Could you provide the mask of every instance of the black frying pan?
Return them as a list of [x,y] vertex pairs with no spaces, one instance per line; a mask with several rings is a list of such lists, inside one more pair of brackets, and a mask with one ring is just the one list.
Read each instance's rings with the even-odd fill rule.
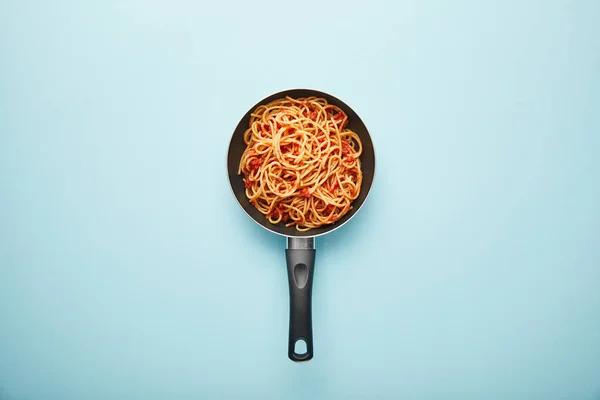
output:
[[[375,154],[371,138],[366,127],[354,110],[340,100],[326,93],[308,89],[292,89],[270,95],[256,104],[246,113],[238,124],[232,136],[228,152],[227,165],[229,180],[234,196],[247,215],[264,228],[274,233],[287,237],[286,256],[290,297],[290,315],[288,357],[294,361],[309,361],[313,356],[312,320],[311,313],[311,297],[315,255],[314,238],[337,229],[354,217],[364,203],[372,186],[375,170]],[[348,127],[359,135],[363,146],[363,151],[360,157],[363,179],[360,193],[351,210],[335,223],[327,225],[304,232],[298,232],[294,226],[287,227],[283,224],[274,225],[250,203],[245,194],[245,186],[241,176],[237,172],[242,154],[246,147],[242,136],[248,127],[251,113],[258,106],[286,96],[296,98],[314,96],[325,98],[329,103],[337,106],[347,114],[349,120]],[[304,340],[307,351],[297,352],[296,345]]]

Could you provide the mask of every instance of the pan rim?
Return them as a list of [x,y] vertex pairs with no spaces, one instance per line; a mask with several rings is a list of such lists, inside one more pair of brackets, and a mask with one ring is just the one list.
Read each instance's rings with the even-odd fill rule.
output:
[[[264,97],[248,110],[244,113],[235,126],[232,132],[227,149],[225,160],[227,177],[228,184],[231,192],[238,205],[248,217],[258,225],[264,229],[281,237],[306,238],[314,238],[326,235],[335,231],[345,225],[357,215],[367,201],[372,190],[375,181],[377,170],[377,160],[375,147],[371,133],[363,120],[349,103],[343,101],[336,95],[318,89],[308,88],[303,88],[295,87],[281,90],[270,94]],[[345,221],[324,232],[313,235],[291,235],[278,232],[262,224],[249,214],[238,199],[234,190],[230,179],[228,162],[232,144],[235,135],[236,129],[242,121],[247,113],[263,103],[268,98],[278,95],[285,95],[285,93],[298,90],[303,90],[327,95],[334,98],[349,107],[358,117],[364,126],[370,139],[373,152],[374,163],[373,168],[373,177],[369,188],[362,203],[358,207],[352,216]]]

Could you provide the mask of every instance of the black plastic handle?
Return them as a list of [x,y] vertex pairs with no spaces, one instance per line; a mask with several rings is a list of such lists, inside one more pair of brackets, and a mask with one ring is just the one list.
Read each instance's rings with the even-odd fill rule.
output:
[[[315,257],[316,252],[315,249],[286,249],[286,255],[290,300],[290,313],[289,336],[288,355],[291,360],[298,362],[307,361],[313,358],[312,314],[312,304],[311,299]],[[302,353],[296,353],[296,343],[299,341],[304,341],[306,345],[306,352]]]

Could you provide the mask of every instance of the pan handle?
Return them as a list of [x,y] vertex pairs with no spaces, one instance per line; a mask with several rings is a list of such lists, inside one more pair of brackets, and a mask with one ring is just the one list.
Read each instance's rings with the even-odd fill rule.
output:
[[312,313],[311,299],[315,257],[314,238],[296,238],[288,237],[286,253],[290,301],[290,315],[289,332],[288,355],[291,360],[298,362],[307,361],[313,358]]

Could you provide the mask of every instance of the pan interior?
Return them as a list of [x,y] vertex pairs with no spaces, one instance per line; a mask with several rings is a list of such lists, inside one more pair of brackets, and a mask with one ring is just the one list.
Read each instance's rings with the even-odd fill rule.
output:
[[[274,233],[290,237],[313,237],[325,234],[341,226],[354,216],[362,206],[372,186],[375,169],[375,157],[373,145],[370,135],[365,125],[358,115],[346,104],[332,95],[311,89],[292,89],[270,95],[253,106],[242,118],[235,129],[229,146],[227,164],[229,180],[233,193],[243,210],[261,226]],[[296,98],[314,96],[325,98],[329,103],[337,106],[347,114],[349,119],[348,128],[357,133],[363,143],[363,152],[360,157],[363,180],[359,196],[352,204],[353,208],[335,223],[326,225],[303,232],[298,232],[294,226],[288,227],[281,223],[276,225],[271,224],[266,217],[251,204],[245,194],[245,188],[242,175],[237,174],[240,159],[246,147],[242,136],[249,125],[251,112],[258,106],[286,96]]]

